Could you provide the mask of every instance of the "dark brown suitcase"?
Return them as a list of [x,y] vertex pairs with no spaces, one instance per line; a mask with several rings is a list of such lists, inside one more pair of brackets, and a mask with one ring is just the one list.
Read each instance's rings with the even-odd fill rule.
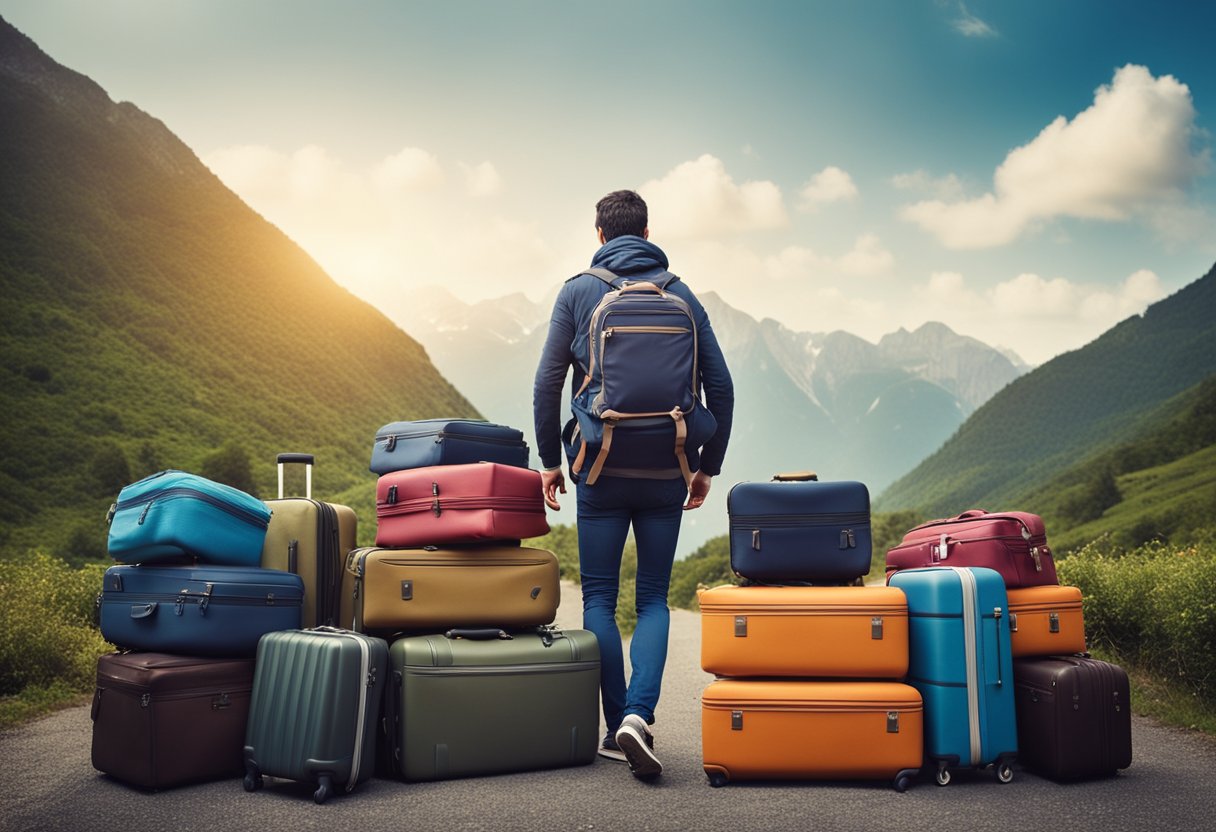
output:
[[93,722],[92,763],[96,769],[127,783],[152,790],[242,774],[244,770],[243,751],[255,660],[186,657],[149,652],[108,654],[99,658],[96,689],[91,712]]
[[1119,666],[1080,655],[1014,660],[1016,716],[1018,733],[1018,761],[1027,768],[1056,780],[1070,780],[1111,775],[1131,764],[1132,754],[1129,681],[1126,673]]

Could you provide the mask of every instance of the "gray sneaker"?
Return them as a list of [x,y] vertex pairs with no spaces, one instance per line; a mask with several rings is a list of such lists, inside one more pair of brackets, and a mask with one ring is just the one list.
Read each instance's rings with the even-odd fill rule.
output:
[[635,714],[627,714],[615,735],[616,744],[624,754],[634,776],[640,779],[650,779],[662,773],[662,764],[655,755],[653,749],[654,742],[653,735],[644,719]]
[[598,751],[598,755],[607,759],[619,762],[626,762],[626,757],[624,753],[617,744],[615,738],[615,732],[610,732],[605,735]]

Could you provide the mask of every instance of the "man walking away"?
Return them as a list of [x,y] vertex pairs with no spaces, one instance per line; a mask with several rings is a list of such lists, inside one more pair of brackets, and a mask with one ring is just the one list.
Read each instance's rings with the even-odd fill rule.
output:
[[[684,282],[667,271],[667,256],[649,240],[647,204],[633,191],[615,191],[597,202],[595,226],[601,247],[592,258],[592,269],[567,280],[557,296],[534,384],[534,419],[546,504],[558,510],[557,493],[567,493],[561,463],[563,445],[576,487],[577,521],[585,627],[597,635],[602,658],[601,693],[607,729],[599,754],[611,759],[626,760],[635,776],[648,779],[662,773],[651,732],[667,653],[669,622],[667,597],[682,511],[701,507],[721,467],[729,438],[733,407],[733,382],[703,306]],[[622,552],[631,526],[637,549],[636,603],[637,623],[630,649],[632,675],[626,688],[622,641],[615,620]],[[574,417],[561,427],[562,388],[572,365],[571,400]]]

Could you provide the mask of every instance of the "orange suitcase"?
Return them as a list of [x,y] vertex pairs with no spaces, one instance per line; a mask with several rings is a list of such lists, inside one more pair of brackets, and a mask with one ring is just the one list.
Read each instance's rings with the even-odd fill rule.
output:
[[896,791],[904,791],[921,766],[923,754],[923,710],[920,692],[910,686],[893,682],[769,680],[763,681],[729,679],[712,682],[702,695],[703,766],[711,785],[718,787],[732,780],[808,779],[891,779]]
[[901,589],[888,587],[720,586],[698,593],[702,624],[702,666],[705,671],[730,678],[763,676],[902,679],[908,668],[908,625],[906,597]]
[[1011,652],[1013,657],[1032,657],[1083,653],[1086,649],[1081,593],[1078,588],[1063,586],[1038,586],[1007,590],[1011,639]]

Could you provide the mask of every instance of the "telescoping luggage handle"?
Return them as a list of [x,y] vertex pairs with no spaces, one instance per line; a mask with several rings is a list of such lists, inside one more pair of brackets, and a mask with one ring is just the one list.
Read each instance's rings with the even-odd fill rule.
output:
[[790,472],[774,474],[772,478],[772,482],[793,482],[818,481],[818,477],[816,473],[812,471],[800,471],[796,472]]
[[277,455],[278,487],[278,499],[284,499],[284,465],[289,464],[304,464],[306,468],[306,490],[305,497],[311,500],[312,482],[312,471],[315,461],[313,455],[300,453],[282,453]]

